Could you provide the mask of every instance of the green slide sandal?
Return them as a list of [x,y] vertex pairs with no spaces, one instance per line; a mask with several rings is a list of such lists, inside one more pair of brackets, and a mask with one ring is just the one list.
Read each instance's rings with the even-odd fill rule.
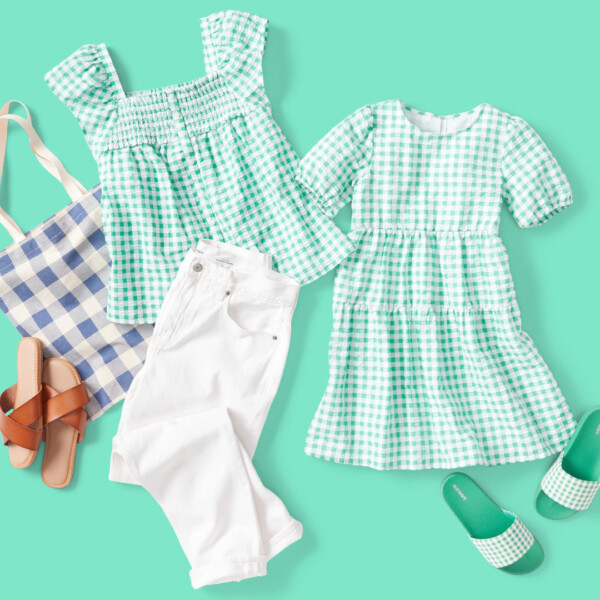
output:
[[536,508],[539,514],[547,518],[557,520],[569,517],[588,508],[600,488],[600,406],[587,411],[578,424],[567,446],[543,478],[535,499]]
[[512,574],[524,574],[532,572],[540,566],[544,559],[544,553],[538,542],[517,516],[501,508],[492,500],[485,493],[470,477],[462,473],[453,473],[442,482],[442,494],[445,500],[467,531],[471,540],[484,557],[492,566]]

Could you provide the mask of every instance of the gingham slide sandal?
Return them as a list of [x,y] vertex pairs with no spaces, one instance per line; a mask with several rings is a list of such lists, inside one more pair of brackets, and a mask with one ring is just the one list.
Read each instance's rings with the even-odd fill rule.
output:
[[453,473],[446,478],[442,484],[442,494],[445,500],[467,531],[474,545],[491,565],[506,572],[514,574],[524,574],[532,572],[542,564],[544,556],[541,546],[517,516],[501,508],[487,496],[483,490],[469,477],[462,473]]
[[550,519],[564,519],[588,508],[600,489],[600,406],[586,412],[578,424],[573,435],[566,447],[543,478],[535,499],[536,508],[539,514]]

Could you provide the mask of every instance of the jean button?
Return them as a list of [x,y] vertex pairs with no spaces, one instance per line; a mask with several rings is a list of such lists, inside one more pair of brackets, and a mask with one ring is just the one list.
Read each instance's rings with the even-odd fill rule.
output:
[[200,263],[195,263],[192,268],[194,272],[201,272],[203,268],[202,264]]

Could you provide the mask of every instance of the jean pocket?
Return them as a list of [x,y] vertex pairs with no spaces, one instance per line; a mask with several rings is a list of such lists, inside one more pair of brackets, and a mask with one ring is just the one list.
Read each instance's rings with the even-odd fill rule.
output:
[[266,335],[276,337],[281,325],[283,314],[283,304],[255,296],[245,291],[237,291],[233,290],[223,301],[223,311],[228,323],[241,333],[248,334]]

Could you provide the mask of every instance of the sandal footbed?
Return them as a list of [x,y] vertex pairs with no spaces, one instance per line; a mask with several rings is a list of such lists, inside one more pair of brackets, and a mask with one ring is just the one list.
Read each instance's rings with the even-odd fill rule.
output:
[[[72,479],[77,445],[79,436],[77,431],[62,421],[56,420],[46,425],[44,433],[45,445],[45,450],[42,468],[42,480],[48,486],[54,488],[63,488],[69,485]],[[42,382],[58,392],[64,392],[81,383],[81,378],[73,365],[64,359],[58,358],[49,358],[44,363],[42,377]]]

